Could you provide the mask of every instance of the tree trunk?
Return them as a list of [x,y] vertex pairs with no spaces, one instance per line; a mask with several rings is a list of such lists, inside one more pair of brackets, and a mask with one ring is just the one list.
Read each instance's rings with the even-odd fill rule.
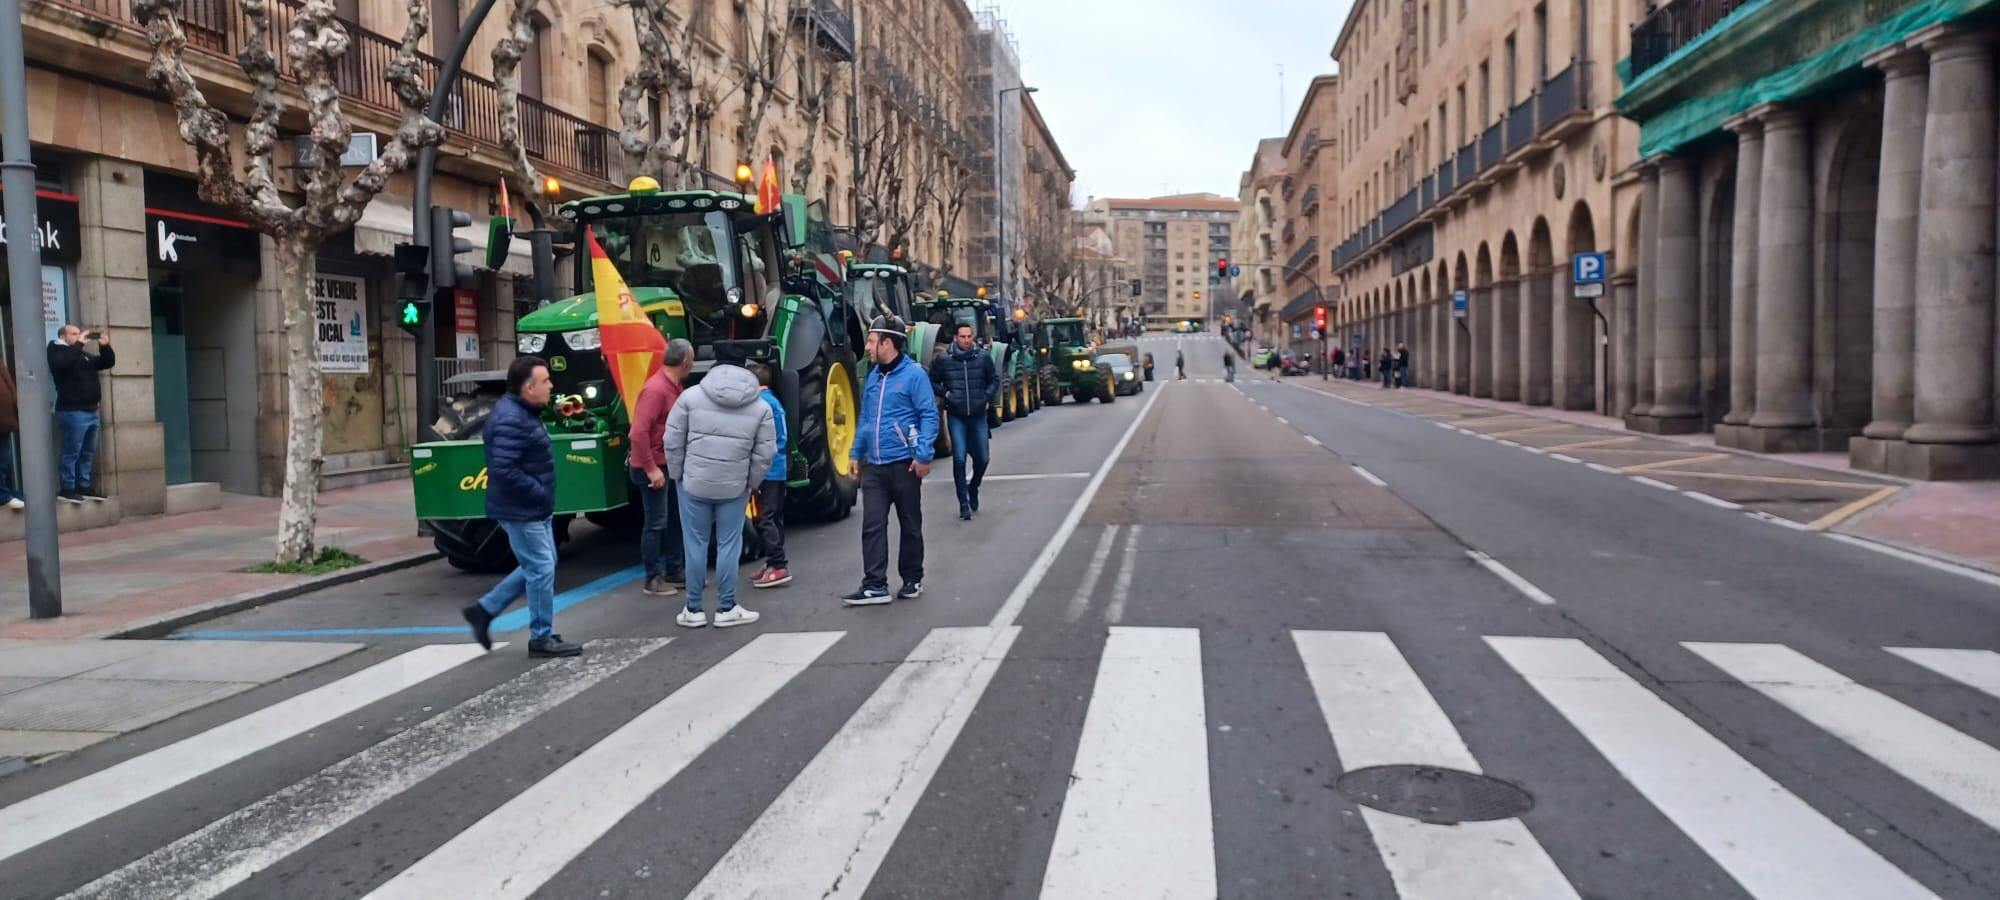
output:
[[311,286],[314,273],[314,249],[299,237],[285,233],[275,238],[279,278],[279,292],[287,354],[287,396],[289,419],[276,555],[277,563],[309,563],[315,554],[316,497],[323,461],[321,454],[324,407],[324,379],[318,348]]

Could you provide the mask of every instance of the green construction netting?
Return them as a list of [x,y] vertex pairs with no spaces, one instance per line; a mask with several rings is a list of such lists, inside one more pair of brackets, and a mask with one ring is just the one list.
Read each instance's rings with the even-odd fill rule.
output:
[[[1807,97],[1838,75],[1860,65],[1865,56],[1932,25],[1954,21],[1995,0],[1921,0],[1910,7],[1864,26],[1829,48],[1805,60],[1712,95],[1690,99],[1642,122],[1640,158],[1672,151],[1719,129],[1725,121],[1758,105]],[[1628,86],[1642,85],[1655,77],[1665,77],[1675,63],[1708,42],[1699,39],[1675,51]],[[1758,0],[1731,13],[1709,32],[1710,40],[1739,20],[1781,0]],[[1629,60],[1620,63],[1621,74],[1629,73]]]

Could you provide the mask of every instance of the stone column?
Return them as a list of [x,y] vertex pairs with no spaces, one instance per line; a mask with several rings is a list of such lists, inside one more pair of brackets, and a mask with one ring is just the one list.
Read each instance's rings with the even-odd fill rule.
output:
[[1553,403],[1553,374],[1555,291],[1551,273],[1559,273],[1563,270],[1559,266],[1554,270],[1530,274],[1523,283],[1519,326],[1521,335],[1521,356],[1519,394],[1521,402],[1532,405],[1547,406]]
[[1468,296],[1470,334],[1470,395],[1476,398],[1490,398],[1494,396],[1494,363],[1492,358],[1495,347],[1495,306],[1494,287],[1490,285],[1472,289]]
[[1449,390],[1449,299],[1444,289],[1440,286],[1431,305],[1427,310],[1430,324],[1426,345],[1426,387],[1436,390]]
[[1866,62],[1885,73],[1884,111],[1874,252],[1873,333],[1871,420],[1861,437],[1850,439],[1850,464],[1859,469],[1886,472],[1891,445],[1900,443],[1914,415],[1914,308],[1912,292],[1916,279],[1925,128],[1928,108],[1929,61],[1923,53],[1897,46],[1872,55]]
[[1734,194],[1730,322],[1731,335],[1730,384],[1730,409],[1716,430],[1718,442],[1726,446],[1742,446],[1741,428],[1748,425],[1756,409],[1757,313],[1758,243],[1760,239],[1759,203],[1763,157],[1763,124],[1750,117],[1738,117],[1725,125],[1737,134],[1737,155]]
[[1699,401],[1701,384],[1699,349],[1699,196],[1697,180],[1698,161],[1690,156],[1669,156],[1659,164],[1653,315],[1654,358],[1653,363],[1655,404],[1642,430],[1665,435],[1701,431],[1703,416]]
[[1519,401],[1521,387],[1520,278],[1508,275],[1496,281],[1490,298],[1492,391],[1492,398],[1504,401]]
[[1616,418],[1626,418],[1635,405],[1634,356],[1636,352],[1636,315],[1638,279],[1636,270],[1627,270],[1613,275],[1611,282],[1612,308],[1609,320],[1614,333],[1611,342],[1612,352],[1605,368],[1605,375],[1611,386],[1608,398],[1609,408],[1605,413]]
[[1889,468],[1898,475],[1924,479],[1964,479],[2000,477],[2000,429],[1995,429],[1995,215],[1996,91],[1993,52],[1983,34],[1936,28],[1916,39],[1931,56],[1917,248],[1913,424],[1903,434],[1906,445],[1892,450]]
[[[117,365],[101,376],[102,396],[94,470],[98,485],[115,503],[115,511],[97,524],[109,524],[117,517],[166,511],[165,429],[156,417],[151,299],[146,236],[144,173],[139,166],[110,159],[84,158],[73,170],[79,204],[80,232],[77,236],[80,253],[75,286],[78,324],[86,328],[103,325],[109,332]],[[105,504],[93,504],[91,510],[101,512]]]
[[1657,243],[1659,234],[1660,174],[1657,164],[1647,163],[1642,171],[1643,189],[1639,222],[1636,301],[1631,309],[1633,321],[1633,350],[1624,369],[1632,386],[1632,404],[1625,415],[1628,428],[1637,428],[1640,420],[1651,416],[1655,405],[1654,336],[1653,323],[1656,287],[1659,274]]
[[[1594,407],[1596,317],[1592,311],[1592,302],[1574,298],[1569,266],[1557,265],[1546,275],[1552,307],[1551,403],[1559,409],[1586,410]],[[1597,309],[1607,309],[1614,300],[1608,295],[1595,301]]]
[[1755,411],[1742,435],[1742,446],[1761,452],[1794,452],[1814,446],[1811,341],[1813,326],[1812,231],[1813,209],[1810,118],[1800,110],[1765,106],[1751,112],[1764,123],[1764,151],[1760,181],[1756,335],[1757,343]]
[[[1474,335],[1470,328],[1470,319],[1452,316],[1447,306],[1446,319],[1451,353],[1450,362],[1450,381],[1449,388],[1452,392],[1463,395],[1470,395],[1472,389],[1473,353]],[[1470,312],[1471,296],[1468,291],[1468,317]]]

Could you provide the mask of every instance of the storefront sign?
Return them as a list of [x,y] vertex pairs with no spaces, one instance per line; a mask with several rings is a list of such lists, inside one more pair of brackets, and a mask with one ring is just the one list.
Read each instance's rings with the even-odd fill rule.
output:
[[313,285],[316,328],[323,371],[329,373],[349,373],[364,374],[370,371],[365,313],[365,279],[337,275],[315,274]]
[[149,207],[146,211],[148,263],[151,267],[190,271],[224,270],[255,275],[260,269],[257,233],[245,223],[220,218]]
[[45,265],[41,267],[42,298],[46,341],[54,342],[63,325],[70,320],[65,270],[61,266]]
[[456,346],[456,358],[463,360],[475,360],[480,358],[477,302],[478,293],[467,290],[457,290],[454,295]]
[[[37,190],[37,220],[34,227],[43,262],[72,263],[80,260],[78,200],[74,197],[46,190]],[[4,217],[0,217],[0,249],[6,246]]]

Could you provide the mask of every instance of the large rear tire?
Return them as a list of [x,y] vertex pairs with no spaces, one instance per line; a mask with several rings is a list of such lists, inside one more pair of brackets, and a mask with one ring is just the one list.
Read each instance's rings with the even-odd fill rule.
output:
[[1059,406],[1063,399],[1063,391],[1057,370],[1052,366],[1043,366],[1038,373],[1038,378],[1041,388],[1044,404],[1050,406]]
[[859,426],[859,388],[854,375],[857,370],[853,354],[836,351],[830,341],[824,343],[812,363],[800,373],[799,422],[798,446],[807,463],[808,485],[789,492],[787,516],[803,522],[837,521],[846,517],[855,504],[859,489],[859,475],[848,458]]

